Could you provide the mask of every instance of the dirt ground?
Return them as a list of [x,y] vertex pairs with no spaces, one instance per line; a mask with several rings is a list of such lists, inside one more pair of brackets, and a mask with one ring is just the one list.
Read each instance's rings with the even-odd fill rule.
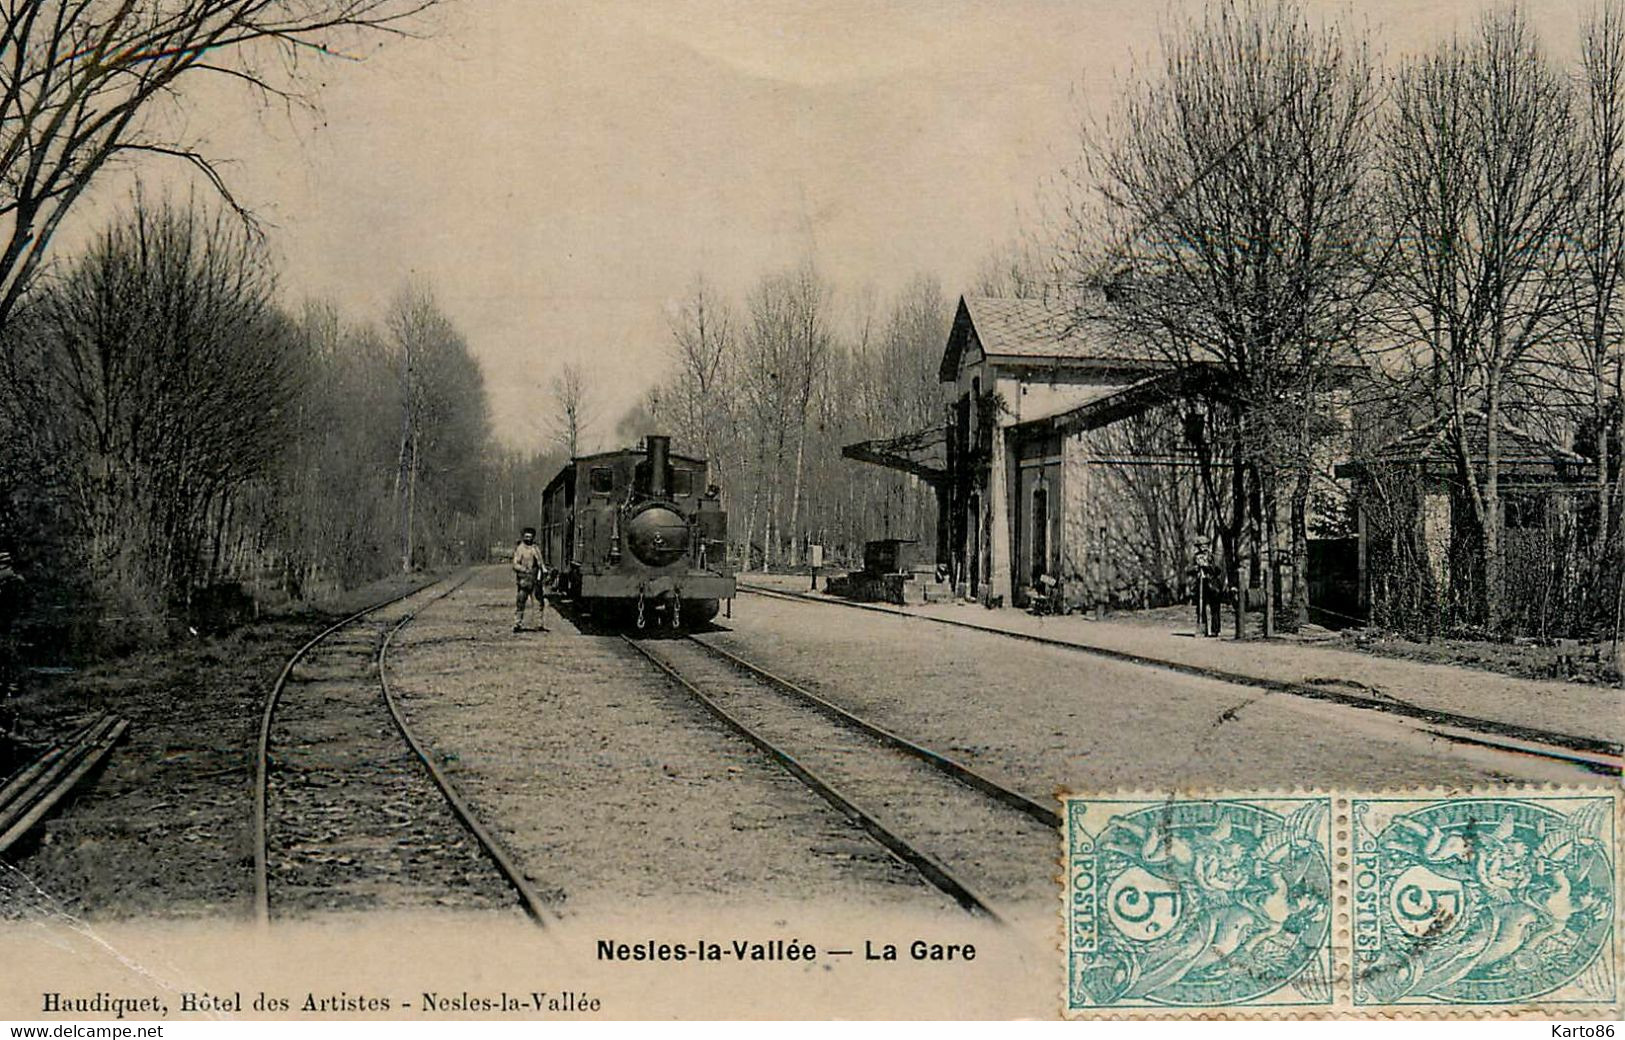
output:
[[[1414,709],[1487,720],[1491,723],[1616,742],[1625,741],[1625,719],[1618,690],[1599,684],[1520,678],[1456,664],[1365,652],[1331,639],[1196,639],[1193,616],[1185,612],[1165,616],[1153,624],[1154,611],[1139,615],[1139,621],[1125,622],[1116,614],[1101,622],[1081,615],[1042,617],[1015,610],[988,610],[969,604],[945,603],[905,607],[872,607],[860,612],[872,616],[896,615],[958,622],[966,626],[1038,637],[1102,651],[1102,656],[1126,655],[1169,663],[1174,669],[1191,668],[1267,681],[1330,688],[1380,708],[1384,701],[1403,702]],[[806,587],[774,576],[751,575],[749,588],[758,584],[801,593]],[[837,599],[815,595],[797,602],[852,614],[856,608]],[[1088,669],[1086,658],[1073,659],[1079,669]],[[1358,716],[1344,716],[1339,722],[1360,723]],[[1144,673],[1138,665],[1123,674]],[[1285,707],[1291,699],[1271,701]],[[743,595],[741,605],[755,597]]]
[[1078,790],[1269,787],[1464,784],[1500,779],[1557,780],[1526,761],[1477,755],[1399,728],[1365,713],[1232,684],[1092,657],[914,619],[817,604],[746,595],[711,640],[801,683],[882,725],[957,757],[1039,799],[1062,787]]
[[[1620,678],[1613,667],[1610,643],[1576,641],[1571,652],[1561,655],[1555,646],[1536,645],[1532,640],[1498,642],[1490,640],[1442,637],[1428,641],[1413,640],[1392,632],[1368,628],[1333,630],[1310,624],[1299,633],[1276,635],[1277,641],[1327,645],[1380,657],[1461,666],[1525,679],[1554,679],[1583,684],[1615,684]],[[1106,611],[1104,619],[1117,624],[1142,626],[1158,631],[1194,624],[1194,607],[1187,604],[1141,610]],[[1262,637],[1262,613],[1250,612],[1246,621],[1249,636]],[[1224,624],[1228,634],[1231,616],[1227,609]]]
[[1577,643],[1571,653],[1560,655],[1556,647],[1462,639],[1440,638],[1425,643],[1390,633],[1360,631],[1339,633],[1337,645],[1377,656],[1461,666],[1527,679],[1556,679],[1574,683],[1609,685],[1618,683],[1620,678],[1610,660],[1610,645],[1604,642]]
[[[526,865],[533,883],[564,914],[618,910],[642,900],[743,906],[789,899],[956,911],[801,786],[771,768],[607,632],[574,626],[549,607],[550,632],[512,633],[509,579],[493,567],[407,626],[391,655],[391,675],[414,726],[487,824]],[[904,618],[745,596],[706,638],[798,681],[889,728],[954,756],[1040,800],[1058,789],[1460,785],[1495,779],[1552,780],[1525,760],[1457,748],[1360,712]],[[383,598],[386,586],[358,591],[332,612],[288,617],[42,681],[8,706],[12,726],[38,738],[68,730],[90,713],[111,710],[131,720],[130,732],[106,766],[0,867],[0,917],[59,914],[104,918],[247,916],[252,892],[251,755],[265,692],[290,651],[344,608]]]
[[184,918],[248,915],[253,891],[251,832],[253,753],[264,696],[291,651],[338,616],[426,580],[417,575],[409,580],[396,577],[357,590],[315,609],[267,619],[219,636],[203,636],[69,673],[32,677],[23,693],[6,704],[0,723],[36,745],[45,745],[97,712],[111,712],[130,720],[129,731],[99,772],[91,776],[38,828],[0,860],[0,917],[51,915]]
[[521,634],[511,633],[512,581],[501,569],[486,572],[405,630],[391,654],[390,677],[413,727],[476,811],[520,860],[538,890],[564,914],[601,914],[653,899],[659,905],[765,905],[769,903],[843,900],[848,906],[953,907],[820,800],[729,732],[613,635],[547,609],[548,632],[536,631],[533,613]]
[[[1380,657],[1459,666],[1526,679],[1554,679],[1590,685],[1609,685],[1619,682],[1608,643],[1575,641],[1572,650],[1561,655],[1555,646],[1536,645],[1531,639],[1516,642],[1442,637],[1427,641],[1410,639],[1396,633],[1367,628],[1334,631],[1311,624],[1297,634],[1278,634],[1278,641],[1327,645]],[[1107,611],[1105,619],[1114,623],[1143,626],[1159,630],[1193,623],[1194,607],[1186,604],[1134,611]],[[1248,634],[1262,637],[1262,613],[1248,614]],[[1225,625],[1231,624],[1227,610]]]
[[[466,589],[428,609],[399,635],[390,659],[391,680],[413,724],[488,825],[526,863],[533,883],[564,915],[615,911],[640,898],[741,906],[851,897],[847,905],[959,911],[796,782],[768,767],[610,635],[577,631],[550,607],[551,633],[509,633],[511,594],[501,568],[484,572]],[[289,652],[344,612],[407,587],[397,581],[358,591],[325,611],[285,617],[68,674],[47,676],[8,706],[13,728],[44,742],[96,712],[111,711],[131,720],[130,732],[108,761],[0,864],[0,917],[135,919],[248,918],[252,905],[252,756],[265,694]]]

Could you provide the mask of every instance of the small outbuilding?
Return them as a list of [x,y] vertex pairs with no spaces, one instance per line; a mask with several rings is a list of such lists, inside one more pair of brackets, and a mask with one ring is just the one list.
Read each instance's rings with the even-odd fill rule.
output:
[[[1482,547],[1478,544],[1468,472],[1481,483],[1490,457],[1489,422],[1481,410],[1470,410],[1433,418],[1378,446],[1364,457],[1338,464],[1336,476],[1353,482],[1358,544],[1359,595],[1362,608],[1381,620],[1427,601],[1431,610],[1445,610],[1482,577]],[[1524,597],[1521,588],[1543,584],[1537,579],[1562,562],[1553,550],[1565,528],[1572,529],[1578,512],[1594,484],[1595,464],[1584,456],[1502,419],[1497,424],[1498,497],[1507,601],[1514,604]]]

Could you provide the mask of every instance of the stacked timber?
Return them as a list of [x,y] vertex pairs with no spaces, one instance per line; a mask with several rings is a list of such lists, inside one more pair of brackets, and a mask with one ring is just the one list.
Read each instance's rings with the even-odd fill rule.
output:
[[0,855],[43,820],[70,791],[107,756],[128,727],[128,721],[106,714],[96,717],[63,740],[52,746],[0,785]]

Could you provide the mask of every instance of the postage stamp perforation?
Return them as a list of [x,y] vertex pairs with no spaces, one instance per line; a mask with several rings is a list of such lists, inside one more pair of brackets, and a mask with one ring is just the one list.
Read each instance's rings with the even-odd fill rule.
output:
[[1066,868],[1063,938],[1067,973],[1063,1007],[1070,1016],[1247,1018],[1300,1017],[1419,1018],[1593,1016],[1619,1008],[1621,886],[1618,865],[1621,801],[1616,788],[1601,785],[1513,784],[1385,790],[1147,791],[1063,792]]

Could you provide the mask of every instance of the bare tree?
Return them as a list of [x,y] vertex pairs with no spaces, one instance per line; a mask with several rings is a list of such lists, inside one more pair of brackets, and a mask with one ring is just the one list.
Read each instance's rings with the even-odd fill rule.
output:
[[[1625,450],[1625,424],[1620,413],[1625,397],[1625,320],[1622,281],[1625,277],[1625,10],[1617,0],[1607,0],[1584,21],[1581,42],[1581,90],[1577,200],[1571,248],[1566,251],[1568,284],[1573,295],[1571,316],[1573,335],[1563,340],[1570,349],[1585,417],[1581,426],[1590,442],[1597,469],[1595,480],[1596,507],[1590,564],[1596,577],[1605,578],[1617,568],[1620,588],[1625,588],[1625,562],[1615,532],[1620,506],[1625,505],[1625,466],[1619,466]],[[1614,602],[1616,643],[1618,639],[1620,593],[1598,581],[1595,590]]]
[[740,392],[745,411],[748,462],[752,492],[745,523],[746,567],[760,517],[764,569],[773,567],[779,528],[776,522],[784,465],[787,431],[792,409],[788,392],[791,348],[788,291],[782,274],[762,277],[750,294],[747,305],[749,316]]
[[[1215,371],[1225,409],[1225,444],[1197,443],[1211,487],[1212,446],[1229,452],[1229,494],[1213,494],[1214,511],[1229,502],[1219,533],[1232,566],[1241,562],[1243,531],[1250,520],[1254,565],[1271,572],[1280,484],[1291,479],[1292,557],[1300,591],[1307,564],[1306,506],[1316,444],[1324,432],[1313,424],[1335,365],[1348,354],[1367,294],[1362,251],[1371,230],[1363,183],[1377,103],[1372,66],[1363,42],[1336,27],[1314,29],[1288,0],[1231,0],[1165,37],[1159,74],[1139,81],[1082,166],[1063,242],[1083,243],[1066,261],[1079,310],[1114,323],[1119,334],[1183,366],[1204,365]],[[1274,582],[1264,580],[1267,625]]]
[[589,382],[583,369],[577,364],[567,362],[554,377],[551,384],[552,401],[556,411],[551,421],[555,444],[571,458],[577,457],[581,452],[583,438],[587,429],[596,419],[590,396]]
[[[430,289],[425,284],[410,284],[397,295],[387,321],[396,354],[400,383],[400,431],[395,486],[400,522],[402,570],[410,571],[418,561],[420,501],[426,498],[434,524],[432,531],[445,555],[450,525],[477,512],[480,497],[481,467],[489,441],[489,418],[481,373],[460,332],[439,307]],[[426,483],[430,495],[420,495]]]
[[[827,373],[832,341],[827,312],[831,289],[809,263],[794,270],[768,275],[759,282],[749,299],[750,322],[746,337],[741,389],[745,403],[756,485],[746,523],[746,532],[753,532],[758,504],[762,507],[764,566],[771,567],[787,542],[793,564],[799,557],[799,535],[811,404]],[[788,517],[783,516],[786,475],[790,477]],[[765,487],[766,499],[758,503],[756,490]]]
[[73,268],[28,308],[27,337],[12,360],[13,387],[35,416],[36,435],[48,438],[67,466],[68,511],[91,559],[102,560],[124,606],[148,614],[184,604],[192,591],[213,579],[247,487],[270,476],[293,430],[294,408],[305,387],[301,347],[291,325],[272,304],[273,274],[263,254],[224,218],[187,207],[149,203],[137,197],[132,214],[103,234]]
[[[892,300],[888,316],[873,338],[860,334],[853,346],[852,363],[869,405],[858,417],[864,421],[853,437],[898,437],[941,427],[944,420],[938,372],[943,346],[947,339],[953,309],[935,278],[920,274],[911,279]],[[879,519],[884,533],[891,534],[894,523],[913,537],[924,538],[936,525],[935,497],[930,489],[904,475],[877,469],[871,476],[883,498],[884,512]]]
[[1584,93],[1580,131],[1581,146],[1575,248],[1567,252],[1575,268],[1577,342],[1590,395],[1598,461],[1598,541],[1606,538],[1611,525],[1607,488],[1610,448],[1606,413],[1610,388],[1617,398],[1620,367],[1625,360],[1622,348],[1621,284],[1625,274],[1625,10],[1617,0],[1609,0],[1583,26],[1581,59]]
[[796,445],[789,529],[792,567],[800,562],[800,548],[803,540],[802,508],[811,404],[816,390],[823,384],[832,348],[832,339],[827,313],[832,290],[809,262],[798,268],[789,278],[790,356],[791,393],[793,402],[792,419],[795,425]]
[[670,319],[675,375],[668,398],[673,406],[678,437],[711,461],[711,476],[726,488],[727,445],[733,401],[729,384],[736,359],[736,318],[725,300],[719,299],[703,277],[696,278],[690,294],[680,311]]
[[[1575,128],[1568,84],[1546,58],[1522,14],[1516,9],[1485,15],[1472,38],[1452,40],[1433,54],[1410,62],[1397,74],[1383,152],[1386,215],[1394,246],[1382,277],[1391,302],[1389,333],[1430,371],[1434,406],[1452,425],[1457,468],[1481,543],[1482,581],[1478,599],[1485,625],[1496,630],[1502,619],[1503,565],[1500,455],[1506,407],[1532,353],[1562,329],[1566,303],[1559,273],[1575,198],[1572,142]],[[1483,416],[1483,462],[1472,440],[1476,416]]]
[[975,292],[980,295],[1007,298],[1043,298],[1046,293],[1054,290],[1054,275],[1047,260],[1032,242],[1022,238],[1015,238],[987,254],[980,262],[974,284]]
[[193,164],[235,206],[215,163],[157,117],[163,105],[175,102],[185,84],[206,74],[232,80],[263,96],[294,101],[301,59],[342,55],[346,45],[372,33],[405,33],[436,0],[33,0],[0,4],[0,242],[0,326],[11,315],[64,216],[103,169],[120,158],[153,153]]

